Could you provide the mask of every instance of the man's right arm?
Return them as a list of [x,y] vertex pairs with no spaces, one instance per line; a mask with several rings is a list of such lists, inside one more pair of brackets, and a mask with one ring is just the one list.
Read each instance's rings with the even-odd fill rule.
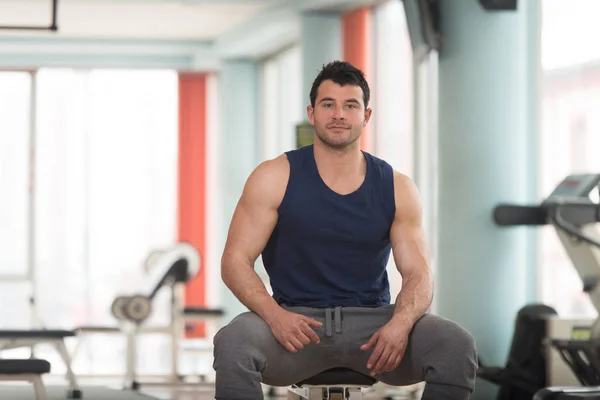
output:
[[321,327],[322,323],[312,318],[285,310],[270,296],[261,280],[254,270],[254,264],[268,241],[278,220],[278,209],[286,190],[289,177],[289,164],[286,156],[282,155],[276,159],[262,163],[253,172],[248,179],[233,215],[221,263],[221,275],[224,282],[233,293],[247,308],[260,316],[270,327],[276,339],[290,352],[299,351],[311,342],[319,343],[320,339],[312,327]]
[[267,291],[262,281],[254,270],[254,263],[263,250],[272,233],[278,218],[278,209],[285,192],[289,176],[289,164],[284,154],[278,158],[261,163],[248,178],[241,196],[233,215],[221,263],[221,275],[224,282],[237,298],[250,310],[255,312],[267,322],[281,309]]

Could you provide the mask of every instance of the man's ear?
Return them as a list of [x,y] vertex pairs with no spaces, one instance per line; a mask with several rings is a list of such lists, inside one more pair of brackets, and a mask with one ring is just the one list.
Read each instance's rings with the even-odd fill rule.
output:
[[372,114],[372,110],[371,108],[367,108],[365,111],[365,117],[364,124],[362,125],[366,126],[370,119]]
[[308,105],[307,108],[307,115],[309,120],[312,125],[314,125],[314,110],[312,106],[310,105]]

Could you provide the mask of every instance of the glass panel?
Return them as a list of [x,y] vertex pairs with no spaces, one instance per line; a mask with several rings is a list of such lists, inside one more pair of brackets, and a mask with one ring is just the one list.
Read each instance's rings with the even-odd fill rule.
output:
[[[412,50],[402,2],[384,2],[374,8],[373,23],[374,74],[371,81],[372,89],[372,110],[371,130],[373,137],[373,154],[385,160],[396,170],[413,178],[414,173],[413,162],[414,153],[413,80]],[[394,258],[390,257],[387,268],[392,299],[399,293],[402,283],[402,277],[398,274]]]
[[[55,327],[70,328],[80,325],[114,326],[116,322],[109,311],[116,294],[129,293],[144,285],[143,262],[151,250],[171,246],[177,239],[178,78],[175,71],[92,70],[88,71],[45,69],[39,72],[38,173],[37,275],[39,312],[45,323]],[[117,335],[103,335],[91,334],[83,344],[75,364],[79,372],[100,373],[120,371],[124,368],[124,340]],[[143,359],[144,369],[162,372],[164,358],[169,356],[159,351]],[[150,324],[168,324],[168,306],[156,308]],[[162,293],[159,300],[168,305],[168,299]]]
[[[540,170],[539,189],[542,196],[547,196],[566,175],[579,172],[600,173],[600,158],[597,153],[600,143],[600,119],[597,111],[600,104],[600,53],[594,32],[600,28],[595,17],[600,10],[600,2],[593,0],[576,0],[565,2],[558,0],[546,0],[540,3],[542,8],[542,58],[543,70],[542,81]],[[559,240],[553,227],[547,226],[541,230],[540,239],[541,295],[543,301],[556,308],[561,316],[584,316],[593,317],[597,314],[588,297],[582,290],[582,282]]]
[[0,329],[29,329],[31,325],[29,298],[30,298],[32,291],[31,285],[27,282],[0,282]]
[[27,272],[28,232],[28,200],[30,116],[30,106],[31,74],[24,72],[0,72],[0,107],[1,113],[0,126],[0,241],[2,248],[0,255],[0,275],[23,275]]

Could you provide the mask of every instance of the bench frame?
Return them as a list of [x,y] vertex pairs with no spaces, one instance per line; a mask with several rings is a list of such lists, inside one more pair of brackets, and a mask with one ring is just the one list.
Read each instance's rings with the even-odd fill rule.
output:
[[362,388],[370,387],[372,385],[307,385],[299,386],[293,385],[288,391],[287,396],[287,400],[312,400],[333,399],[338,398],[341,400],[362,400]]
[[21,374],[0,374],[0,381],[26,381],[32,383],[35,391],[36,400],[48,400],[48,397],[46,389],[42,379],[42,373],[23,373]]
[[66,375],[69,387],[68,398],[79,398],[81,393],[77,380],[72,368],[72,360],[65,343],[64,337],[54,337],[48,336],[46,337],[40,336],[35,338],[11,337],[0,337],[0,351],[25,347],[29,347],[33,350],[35,345],[43,343],[51,344],[56,350],[64,363],[67,370]]

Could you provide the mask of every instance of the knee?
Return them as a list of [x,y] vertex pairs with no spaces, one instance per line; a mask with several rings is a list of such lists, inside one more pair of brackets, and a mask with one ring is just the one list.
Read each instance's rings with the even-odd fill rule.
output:
[[473,335],[457,323],[440,317],[434,317],[431,322],[431,326],[428,327],[428,331],[434,334],[429,334],[429,345],[426,352],[430,365],[433,369],[428,378],[429,382],[447,384],[466,388],[471,391],[474,390],[474,384],[477,368],[477,364],[476,343]]
[[445,347],[449,347],[448,351],[456,352],[458,354],[463,354],[469,356],[476,355],[476,343],[473,335],[460,325],[452,321],[446,321],[446,332],[442,334]]
[[472,334],[456,322],[440,317],[434,317],[432,329],[430,332],[436,332],[430,343],[431,346],[430,351],[436,354],[444,354],[448,360],[468,360],[475,368],[476,358],[476,342]]
[[256,314],[252,312],[246,312],[237,316],[229,323],[218,331],[213,340],[214,355],[215,359],[224,357],[229,358],[227,354],[234,354],[238,357],[254,350],[264,339],[266,334],[270,334],[270,329],[264,320]]

